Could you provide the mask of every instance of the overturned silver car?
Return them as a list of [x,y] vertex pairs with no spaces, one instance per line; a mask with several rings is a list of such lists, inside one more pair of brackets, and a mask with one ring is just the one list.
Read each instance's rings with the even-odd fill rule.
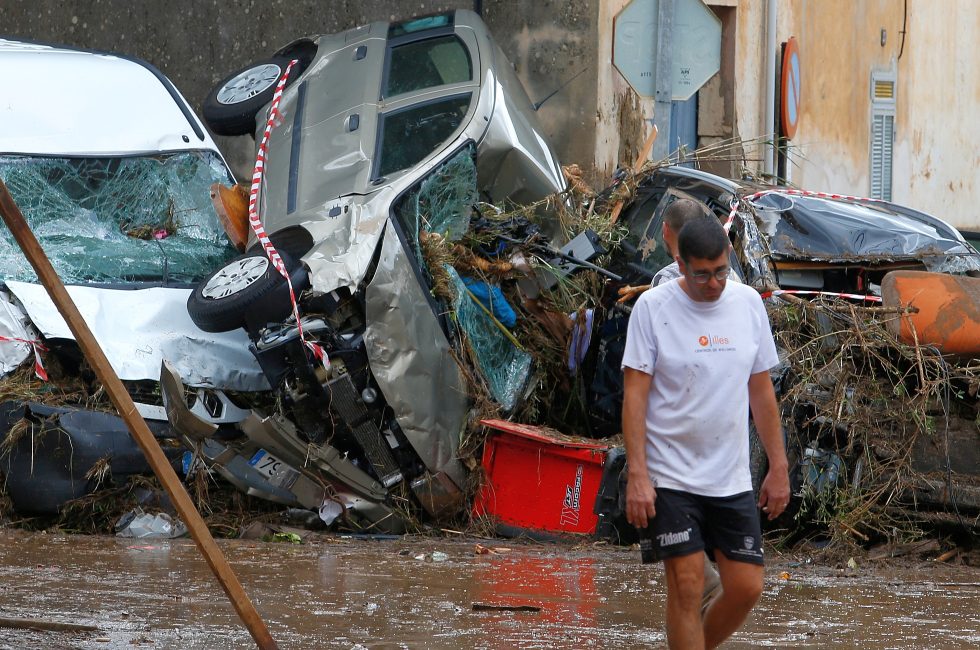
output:
[[[504,412],[520,401],[532,361],[481,307],[468,284],[452,267],[427,264],[424,253],[427,236],[458,240],[468,231],[481,201],[529,203],[565,189],[563,176],[511,66],[475,13],[459,11],[398,23],[374,23],[342,33],[301,40],[220,82],[205,103],[205,119],[217,132],[238,133],[264,125],[273,87],[290,59],[297,59],[281,101],[279,123],[269,137],[260,201],[264,227],[289,270],[289,282],[273,268],[253,233],[245,254],[217,268],[189,297],[187,307],[193,322],[206,331],[244,330],[273,392],[201,395],[209,413],[192,413],[177,374],[165,371],[162,388],[172,424],[199,452],[202,459],[251,494],[319,510],[327,523],[343,514],[350,525],[398,531],[420,511],[437,518],[460,511],[467,477],[458,455],[460,440],[472,417],[470,382],[481,383]],[[433,291],[437,280],[449,291]]]

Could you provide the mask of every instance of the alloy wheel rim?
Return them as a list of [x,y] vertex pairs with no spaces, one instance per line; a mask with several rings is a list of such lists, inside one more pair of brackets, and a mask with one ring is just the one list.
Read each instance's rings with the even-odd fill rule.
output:
[[268,63],[245,70],[226,83],[218,92],[216,98],[219,103],[227,105],[241,103],[258,95],[274,85],[277,81],[281,72],[280,65]]
[[209,279],[202,290],[202,297],[216,300],[224,298],[240,293],[260,279],[265,273],[269,266],[268,258],[255,256],[231,262]]

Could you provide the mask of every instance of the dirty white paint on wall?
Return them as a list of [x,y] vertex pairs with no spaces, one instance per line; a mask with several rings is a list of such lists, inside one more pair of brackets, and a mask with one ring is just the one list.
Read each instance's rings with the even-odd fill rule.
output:
[[[595,140],[595,156],[594,163],[599,174],[608,178],[619,164],[618,153],[620,146],[620,132],[617,118],[620,99],[626,92],[632,92],[630,85],[613,64],[612,58],[615,18],[631,0],[599,0],[599,17],[597,71],[597,96]],[[641,98],[639,102],[642,119],[653,118],[653,100],[649,98]],[[644,137],[648,134],[651,122],[645,122]]]
[[[894,71],[896,79],[896,110],[893,149],[892,200],[943,218],[961,229],[980,230],[980,214],[975,207],[980,131],[977,114],[980,103],[980,67],[976,66],[975,44],[980,36],[980,5],[974,0],[907,0],[908,16],[903,15],[906,3],[888,0],[868,0],[858,3],[847,0],[779,2],[779,43],[794,35],[800,43],[803,74],[802,106],[799,129],[793,143],[796,165],[791,179],[805,188],[865,196],[870,193],[871,71]],[[745,97],[739,96],[739,122],[746,118]],[[902,43],[903,23],[907,32]],[[741,59],[739,66],[751,65]]]

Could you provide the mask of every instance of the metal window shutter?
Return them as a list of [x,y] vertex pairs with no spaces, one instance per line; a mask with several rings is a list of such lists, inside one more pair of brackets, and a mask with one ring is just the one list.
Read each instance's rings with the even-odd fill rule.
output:
[[890,201],[892,197],[892,171],[894,128],[894,115],[876,112],[872,117],[871,170],[871,197]]

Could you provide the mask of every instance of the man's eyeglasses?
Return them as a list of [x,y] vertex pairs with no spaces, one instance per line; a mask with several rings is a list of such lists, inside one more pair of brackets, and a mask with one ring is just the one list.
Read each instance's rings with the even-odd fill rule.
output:
[[713,277],[720,282],[727,280],[731,273],[731,267],[726,267],[713,272],[709,271],[699,271],[691,273],[691,277],[696,284],[706,284]]

